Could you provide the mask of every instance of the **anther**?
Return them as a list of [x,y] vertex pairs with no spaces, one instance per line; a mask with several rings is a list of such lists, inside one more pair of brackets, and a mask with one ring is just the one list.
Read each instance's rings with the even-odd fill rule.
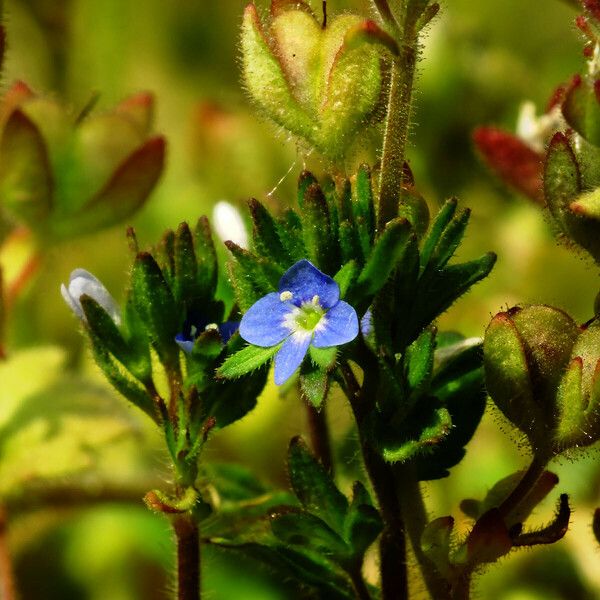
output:
[[293,297],[293,293],[290,291],[284,291],[280,293],[280,300],[283,302],[291,300]]

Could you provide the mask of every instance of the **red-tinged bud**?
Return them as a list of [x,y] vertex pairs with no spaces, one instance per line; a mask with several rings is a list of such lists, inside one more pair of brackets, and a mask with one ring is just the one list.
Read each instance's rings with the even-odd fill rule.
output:
[[88,233],[114,224],[130,216],[144,203],[163,170],[165,146],[163,138],[147,139],[153,112],[153,97],[148,94],[139,94],[125,100],[111,111],[97,115],[84,113],[80,119],[74,119],[65,108],[55,101],[34,94],[26,84],[17,81],[8,91],[0,103],[0,200],[16,219],[24,221],[32,229],[50,238],[61,238]]
[[542,187],[543,155],[535,151],[516,136],[496,128],[488,127],[479,127],[472,135],[477,148],[488,166],[508,185],[540,204],[544,204]]

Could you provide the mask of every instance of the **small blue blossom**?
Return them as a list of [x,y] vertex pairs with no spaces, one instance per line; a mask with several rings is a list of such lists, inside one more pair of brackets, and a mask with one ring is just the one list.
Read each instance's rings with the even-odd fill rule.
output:
[[223,343],[227,343],[239,327],[239,322],[235,321],[228,321],[219,324],[211,322],[202,315],[193,313],[189,315],[184,324],[182,332],[178,334],[175,338],[176,343],[187,353],[191,353],[196,339],[200,335],[207,330],[214,330],[218,331],[222,339]]
[[341,300],[339,286],[333,279],[320,271],[305,258],[292,266],[281,278],[279,285],[279,291],[268,294],[253,305],[244,315],[240,324],[240,336],[251,344],[262,347],[270,347],[284,342],[275,356],[275,384],[280,385],[290,378],[302,362],[311,344],[317,348],[337,346],[350,342],[358,335],[359,327],[357,314],[353,307]]

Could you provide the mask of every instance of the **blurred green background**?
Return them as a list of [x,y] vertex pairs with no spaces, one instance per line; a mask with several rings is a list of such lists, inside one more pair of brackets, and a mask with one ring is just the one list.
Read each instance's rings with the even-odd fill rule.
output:
[[[164,229],[209,213],[215,201],[226,199],[241,206],[252,195],[272,205],[291,203],[303,160],[293,143],[255,115],[240,86],[238,35],[244,1],[178,0],[6,0],[4,9],[8,43],[2,84],[6,87],[21,78],[37,92],[64,100],[76,114],[95,92],[101,93],[97,111],[107,109],[131,93],[147,90],[156,94],[156,130],[168,137],[168,165],[157,190],[131,223],[53,247],[46,253],[38,276],[24,291],[8,320],[8,360],[0,366],[0,490],[12,516],[8,535],[23,599],[163,599],[171,585],[172,543],[167,523],[147,511],[138,498],[156,482],[168,476],[167,460],[143,416],[130,409],[102,382],[58,289],[73,268],[84,267],[96,274],[117,297],[125,284],[128,256],[124,227],[133,224],[143,245],[155,242]],[[517,303],[542,302],[565,308],[580,322],[590,319],[599,279],[592,263],[557,243],[541,210],[496,183],[475,156],[470,135],[476,125],[493,124],[513,130],[521,101],[531,99],[542,109],[555,87],[582,68],[581,42],[573,24],[575,12],[561,0],[448,0],[425,36],[409,155],[417,183],[433,210],[447,197],[456,196],[474,212],[460,259],[494,250],[500,258],[491,278],[479,285],[444,316],[441,327],[480,337],[493,313]],[[600,597],[600,555],[590,531],[592,508],[600,504],[600,469],[595,451],[554,466],[575,508],[571,533],[553,547],[509,556],[477,581],[478,596],[488,599],[579,599]],[[282,398],[269,386],[254,413],[216,438],[206,454],[207,461],[239,461],[258,472],[267,483],[286,487],[284,450],[290,437],[306,430],[302,411],[293,398]],[[479,497],[498,479],[526,464],[526,448],[491,409],[464,459],[449,479],[429,484],[426,497],[434,517],[452,513],[464,527],[469,526],[457,507],[464,495]],[[295,598],[294,590],[238,558],[207,550],[203,567],[208,598],[216,600]],[[343,458],[352,460],[348,447],[349,410],[339,398],[333,398],[328,411]],[[89,495],[36,510],[36,498],[52,488],[66,492],[83,485]],[[26,239],[4,246],[0,258],[9,276],[31,250]],[[329,11],[367,10],[365,1],[330,0]],[[112,503],[110,491],[124,484],[132,491],[129,502]],[[533,519],[545,523],[553,510],[554,496]]]

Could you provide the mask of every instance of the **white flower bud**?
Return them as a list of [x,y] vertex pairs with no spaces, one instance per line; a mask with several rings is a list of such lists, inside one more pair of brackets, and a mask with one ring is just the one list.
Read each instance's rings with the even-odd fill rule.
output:
[[86,295],[95,300],[109,315],[118,326],[121,321],[120,309],[111,295],[101,282],[93,275],[84,269],[75,269],[70,276],[68,287],[63,284],[61,286],[61,293],[66,303],[80,320],[85,323],[87,320],[80,301],[81,296]]
[[227,201],[218,201],[213,209],[212,220],[214,230],[222,241],[230,240],[242,248],[247,249],[249,244],[247,231],[243,220],[240,213],[236,207]]

